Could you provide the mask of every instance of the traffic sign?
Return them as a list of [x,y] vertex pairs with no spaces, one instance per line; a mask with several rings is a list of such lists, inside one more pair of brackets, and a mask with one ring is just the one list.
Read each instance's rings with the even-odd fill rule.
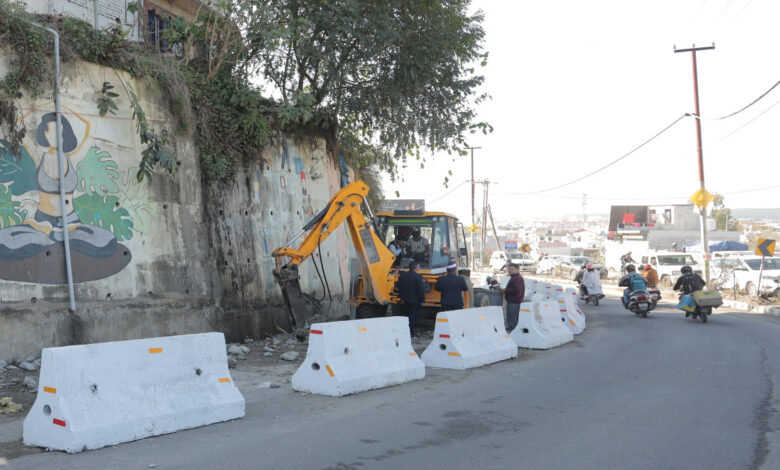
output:
[[710,203],[714,200],[714,196],[703,188],[698,189],[691,197],[690,195],[690,200],[696,204],[699,208],[704,208]]
[[475,224],[473,224],[469,226],[468,225],[467,229],[469,232],[474,233],[478,232],[480,229],[480,227]]
[[773,239],[759,239],[757,245],[756,254],[762,256],[774,256],[775,246],[777,241]]
[[531,248],[529,244],[524,244],[520,247],[520,251],[524,253],[529,253]]

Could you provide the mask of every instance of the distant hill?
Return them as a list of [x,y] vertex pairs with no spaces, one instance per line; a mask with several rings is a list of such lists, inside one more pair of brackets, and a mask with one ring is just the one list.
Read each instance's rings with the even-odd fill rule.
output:
[[780,221],[780,208],[731,208],[731,217],[741,219],[750,219],[758,221]]

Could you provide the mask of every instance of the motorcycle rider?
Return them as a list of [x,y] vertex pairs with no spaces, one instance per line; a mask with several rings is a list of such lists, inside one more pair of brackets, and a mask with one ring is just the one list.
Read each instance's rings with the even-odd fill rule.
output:
[[622,300],[625,308],[628,308],[629,296],[633,291],[646,289],[647,285],[644,278],[636,272],[636,268],[632,263],[625,266],[626,274],[619,279],[619,286],[628,288],[624,291]]
[[585,266],[585,270],[582,272],[580,289],[583,296],[602,298],[603,294],[600,277],[600,273],[596,271],[592,263],[587,263]]
[[658,272],[649,264],[644,265],[644,273],[643,275],[646,281],[648,287],[657,287],[659,281]]
[[626,269],[628,264],[636,262],[635,261],[632,257],[632,252],[630,251],[620,257],[621,265],[621,269],[624,273],[628,271]]
[[693,272],[692,266],[686,265],[681,268],[681,275],[678,279],[673,287],[675,291],[680,290],[680,302],[677,307],[687,312],[685,314],[687,319],[695,309],[695,303],[690,295],[696,291],[703,290],[706,283],[702,277]]

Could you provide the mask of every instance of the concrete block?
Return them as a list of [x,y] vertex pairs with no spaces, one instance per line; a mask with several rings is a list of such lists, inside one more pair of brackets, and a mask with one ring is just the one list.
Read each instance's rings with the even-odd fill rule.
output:
[[37,399],[23,423],[23,444],[73,453],[242,417],[245,413],[245,401],[233,383],[228,371],[225,342],[223,333],[196,334],[43,349]]
[[524,302],[521,306],[517,327],[510,333],[511,339],[520,347],[532,349],[549,349],[570,342],[574,339],[574,334],[560,322],[560,313],[556,301],[547,300],[542,302]]
[[445,312],[441,312],[437,315],[433,341],[422,354],[422,359],[426,366],[464,370],[516,357],[518,353],[516,344],[506,332],[502,307],[491,306]]
[[299,391],[334,396],[342,396],[425,378],[425,366],[412,348],[407,317],[386,317],[312,324],[307,353],[304,361],[292,377],[292,389]]

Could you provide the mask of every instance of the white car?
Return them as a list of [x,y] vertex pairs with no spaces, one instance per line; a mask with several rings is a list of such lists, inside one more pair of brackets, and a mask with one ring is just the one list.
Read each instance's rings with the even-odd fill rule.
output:
[[[761,268],[761,256],[733,256],[714,259],[711,264],[711,283],[722,289],[733,289],[736,283],[737,289],[743,291],[749,295],[754,296],[758,294],[759,275]],[[764,261],[764,268],[761,277],[761,285],[760,290],[762,294],[780,294],[780,257],[767,257]]]
[[507,264],[512,263],[520,265],[521,270],[530,269],[535,264],[528,254],[516,252],[508,253],[501,251],[496,251],[491,256],[489,267],[495,274],[505,268]]

